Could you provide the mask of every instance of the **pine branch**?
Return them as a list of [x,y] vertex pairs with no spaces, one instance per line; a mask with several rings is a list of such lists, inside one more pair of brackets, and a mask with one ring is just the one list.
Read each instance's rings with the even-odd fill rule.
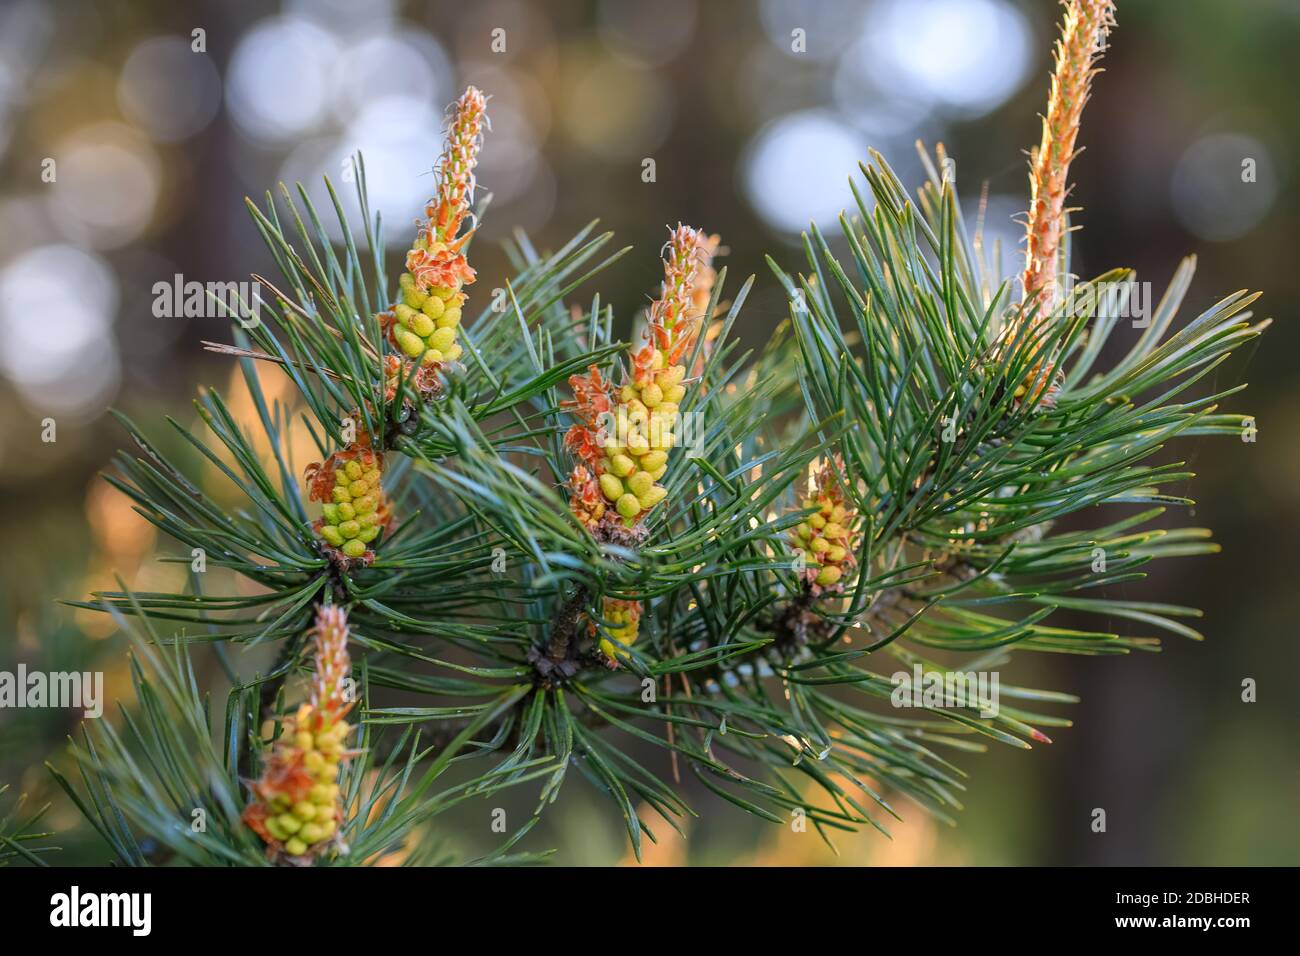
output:
[[[997,700],[975,685],[907,710],[893,700],[900,668],[950,676],[1005,668],[1016,651],[1119,655],[1158,648],[1157,631],[1193,638],[1194,609],[1114,597],[1113,585],[1141,580],[1151,560],[1215,551],[1206,529],[1151,527],[1192,475],[1159,454],[1173,437],[1237,434],[1246,419],[1217,409],[1237,388],[1204,395],[1198,384],[1267,324],[1249,321],[1252,294],[1234,293],[1174,330],[1193,264],[1180,267],[1148,328],[1124,357],[1106,367],[1106,344],[1119,326],[1131,270],[1111,269],[1056,302],[1068,167],[1111,4],[1072,0],[1067,12],[1035,175],[1025,302],[987,269],[981,236],[968,234],[941,146],[916,200],[874,151],[838,232],[849,252],[842,263],[815,225],[804,238],[805,275],[767,261],[790,301],[790,317],[757,356],[730,341],[753,277],[726,304],[718,238],[683,226],[671,231],[661,287],[634,345],[614,339],[615,310],[595,293],[586,307],[570,303],[577,289],[622,256],[591,224],[553,253],[540,253],[522,233],[509,244],[505,300],[468,317],[474,181],[486,100],[472,88],[452,107],[437,188],[391,295],[360,157],[355,164],[367,254],[363,255],[327,182],[346,242],[337,250],[302,187],[249,209],[284,276],[267,321],[212,349],[238,358],[265,442],[256,444],[215,391],[196,402],[205,437],[172,422],[187,463],[123,420],[139,451],[108,477],[159,530],[247,586],[136,595],[123,587],[85,602],[139,628],[133,672],[140,706],[119,731],[97,727],[75,751],[85,793],[58,778],[123,863],[331,864],[443,858],[418,836],[431,817],[470,798],[538,781],[535,813],[483,863],[531,860],[513,850],[576,771],[615,806],[638,855],[654,814],[672,827],[691,810],[679,793],[682,769],[743,811],[777,824],[802,813],[829,844],[837,831],[887,827],[897,795],[950,822],[966,777],[951,759],[994,743],[1028,749],[1070,721],[1054,711],[1072,695],[1003,683]],[[189,660],[196,644],[282,642],[266,678],[232,688],[216,748]],[[306,410],[298,420],[265,400],[256,367],[266,361],[290,376]],[[308,428],[322,459],[303,474],[285,451],[294,428]],[[338,694],[353,659],[362,692],[352,728]],[[310,632],[314,680],[306,697],[291,679]],[[242,504],[225,511],[192,462],[215,474]],[[215,818],[201,840],[189,835],[183,815],[200,803]],[[417,696],[410,707],[371,703],[389,690]],[[1059,623],[1061,611],[1093,616],[1105,629]],[[628,740],[653,745],[655,760],[639,761]],[[263,740],[261,717],[275,712],[276,734]]]

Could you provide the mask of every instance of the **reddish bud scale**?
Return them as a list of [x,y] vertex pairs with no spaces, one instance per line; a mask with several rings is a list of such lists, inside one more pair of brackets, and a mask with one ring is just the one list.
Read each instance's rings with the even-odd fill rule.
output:
[[575,397],[563,405],[573,412],[578,420],[565,435],[565,446],[578,460],[570,476],[570,508],[579,521],[593,533],[606,512],[605,502],[601,495],[598,481],[603,457],[603,443],[601,437],[602,420],[610,413],[612,406],[609,386],[596,366],[591,366],[586,376],[571,376],[569,382]]
[[569,478],[570,498],[570,507],[577,520],[590,532],[594,534],[606,512],[606,505],[597,480],[583,465],[576,465]]
[[391,354],[385,357],[385,401],[392,402],[396,397],[399,386],[403,381],[422,396],[429,397],[436,395],[441,389],[442,385],[438,378],[438,365],[416,365],[412,362]]

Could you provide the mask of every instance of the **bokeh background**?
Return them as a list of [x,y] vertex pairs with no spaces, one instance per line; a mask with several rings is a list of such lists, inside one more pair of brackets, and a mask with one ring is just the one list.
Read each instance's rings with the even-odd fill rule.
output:
[[[210,383],[240,398],[229,361],[201,351],[199,340],[229,336],[221,320],[154,317],[152,287],[158,280],[238,281],[269,263],[241,201],[278,183],[340,178],[347,154],[364,151],[373,201],[400,246],[431,188],[443,106],[469,81],[491,93],[492,126],[479,177],[495,197],[474,251],[483,289],[502,284],[506,260],[495,243],[521,226],[542,246],[555,246],[593,217],[638,249],[597,280],[603,296],[630,317],[656,283],[664,226],[682,219],[722,234],[732,276],[760,273],[739,334],[761,345],[785,312],[761,255],[797,266],[797,236],[810,217],[829,225],[851,200],[846,181],[870,145],[884,152],[906,183],[920,182],[914,140],[946,143],[968,202],[988,183],[988,232],[1003,237],[1010,272],[1027,192],[1024,149],[1037,141],[1058,7],[1047,0],[614,0],[427,2],[360,0],[59,2],[4,0],[0,15],[0,669],[104,669],[113,697],[128,691],[122,640],[104,617],[56,603],[123,580],[143,591],[178,584],[153,532],[98,476],[126,437],[105,411],[118,406],[166,442],[164,414],[189,423],[195,387]],[[890,842],[873,833],[842,840],[837,858],[814,837],[751,821],[700,793],[688,842],[671,837],[649,851],[650,862],[758,864],[1275,864],[1300,862],[1300,711],[1293,699],[1300,612],[1300,382],[1294,314],[1300,301],[1295,53],[1300,46],[1300,6],[1292,0],[1124,0],[1081,138],[1088,148],[1076,164],[1076,273],[1130,264],[1160,288],[1187,252],[1201,263],[1187,305],[1196,311],[1236,288],[1264,289],[1256,314],[1278,319],[1261,344],[1219,369],[1214,386],[1251,382],[1232,407],[1258,416],[1256,443],[1188,441],[1168,451],[1198,471],[1192,521],[1215,528],[1223,555],[1168,562],[1128,593],[1204,607],[1204,644],[1170,639],[1161,654],[1134,658],[1032,659],[1015,676],[1082,695],[1074,726],[1030,753],[1002,749],[964,760],[973,777],[960,827],[948,830],[913,810]],[[0,782],[53,802],[64,862],[100,862],[107,856],[52,786],[41,762],[59,757],[76,718],[60,711],[0,711]],[[627,858],[620,820],[576,781],[528,847],[558,846],[565,863],[613,863]],[[448,845],[470,854],[489,844],[484,827],[446,822]],[[1092,808],[1107,809],[1108,833],[1090,831]],[[1241,702],[1242,679],[1258,681],[1258,703]],[[57,422],[57,442],[41,442],[45,418]],[[1242,182],[1242,160],[1254,160],[1254,182]]]

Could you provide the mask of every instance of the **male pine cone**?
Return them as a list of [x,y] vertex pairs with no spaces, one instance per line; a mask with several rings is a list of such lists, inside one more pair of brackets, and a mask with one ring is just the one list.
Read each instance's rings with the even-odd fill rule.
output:
[[[408,372],[422,392],[436,391],[436,380],[429,375],[445,364],[457,361],[464,352],[457,339],[462,307],[467,297],[462,288],[475,280],[475,271],[470,267],[463,251],[475,230],[460,231],[469,213],[475,187],[474,173],[486,123],[486,97],[471,85],[452,108],[447,129],[445,150],[438,164],[438,191],[426,208],[427,217],[406,257],[406,270],[399,278],[401,298],[381,319],[393,345],[405,356]],[[394,391],[404,362],[396,356],[390,356],[386,368],[389,391]]]
[[336,559],[343,561],[367,561],[373,556],[369,548],[390,520],[390,513],[382,487],[382,456],[371,448],[367,435],[351,445],[334,453],[323,463],[309,466],[307,473],[310,500],[323,502],[322,516],[312,525]]
[[790,539],[794,548],[802,552],[805,560],[805,582],[815,595],[827,590],[840,589],[842,581],[855,562],[857,512],[847,501],[834,470],[829,462],[821,467],[810,480],[808,495],[800,502],[801,510],[817,509],[790,530]]
[[695,311],[693,294],[707,241],[698,230],[680,225],[671,234],[661,297],[649,309],[648,342],[632,355],[632,376],[619,390],[617,411],[610,409],[603,424],[606,432],[602,456],[593,462],[601,494],[612,504],[628,529],[638,525],[668,494],[659,481],[667,471],[668,455],[678,439],[674,430],[680,425],[680,404],[686,394],[686,355],[699,336],[701,317]]
[[313,634],[315,666],[310,699],[283,721],[283,732],[265,763],[261,776],[251,784],[253,799],[241,817],[268,845],[268,852],[273,858],[283,853],[296,863],[309,862],[336,838],[344,817],[338,781],[341,766],[352,754],[345,747],[351,727],[344,718],[354,704],[349,689],[352,669],[347,646],[349,634],[346,614],[340,606],[318,606]]

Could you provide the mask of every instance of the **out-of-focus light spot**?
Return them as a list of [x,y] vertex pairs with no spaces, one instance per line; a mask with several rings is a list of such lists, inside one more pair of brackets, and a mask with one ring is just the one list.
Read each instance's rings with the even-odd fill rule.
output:
[[336,31],[349,31],[359,29],[373,29],[378,25],[387,25],[394,17],[396,0],[286,0],[283,8],[285,12],[306,19],[314,20]]
[[833,114],[825,111],[813,110],[788,115],[762,129],[748,147],[744,160],[744,178],[750,202],[763,219],[779,230],[796,233],[805,228],[811,219],[821,225],[833,220],[852,198],[847,183],[866,156],[866,145],[857,132]]
[[31,93],[31,77],[45,56],[48,43],[55,30],[55,13],[53,9],[34,0],[0,5],[0,157],[4,154],[13,130],[11,117]]
[[[551,125],[551,99],[532,73],[488,60],[463,61],[460,65],[465,81],[475,85],[489,96],[488,116],[491,123],[499,109],[506,108],[525,120],[531,129],[533,141],[540,143],[546,139]],[[494,128],[488,134],[489,139],[495,136]]]
[[555,67],[556,43],[552,15],[545,5],[528,0],[476,0],[472,3],[459,4],[455,17],[457,61],[462,61],[486,57],[503,64],[524,61],[543,70]]
[[1207,136],[1194,142],[1180,158],[1171,178],[1171,197],[1175,213],[1188,230],[1202,239],[1218,242],[1236,239],[1254,228],[1270,210],[1277,196],[1278,184],[1274,162],[1266,146],[1254,138],[1239,134],[1226,133]]
[[[332,201],[322,179],[327,176],[332,183],[354,235],[361,236],[363,227],[353,174],[348,171],[355,149],[350,141],[336,136],[320,136],[301,141],[286,155],[275,176],[275,180],[292,185],[296,200],[296,185],[301,185],[318,211],[331,210],[321,217],[321,224],[333,241],[342,241],[343,229],[332,212]],[[393,208],[392,195],[396,179],[386,167],[387,151],[379,149],[362,149],[367,185],[372,194],[370,199],[372,215],[377,212],[383,217],[383,238],[386,245],[394,246],[409,240],[414,216],[412,193],[402,196],[400,213]],[[373,194],[376,187],[387,194],[383,199]]]
[[860,129],[873,146],[880,149],[882,140],[894,138],[904,139],[913,142],[917,139],[934,140],[941,138],[933,134],[933,129],[921,126],[927,119],[928,111],[925,107],[903,99],[895,98],[849,78],[850,70],[838,70],[833,81],[834,100],[841,113]]
[[571,136],[588,151],[609,159],[644,158],[663,141],[669,130],[672,118],[672,106],[669,91],[654,73],[613,60],[597,60],[584,71],[563,101],[565,127]]
[[[355,235],[363,228],[350,157],[359,152],[363,155],[370,210],[383,216],[385,245],[404,248],[413,240],[416,222],[437,185],[433,172],[441,147],[443,115],[433,104],[393,95],[369,103],[340,137],[319,137],[303,141],[290,152],[283,163],[278,178],[287,183],[302,182],[317,209],[330,209],[332,204],[321,178],[327,175],[334,186]],[[344,238],[336,216],[322,216],[324,227],[336,241]]]
[[18,0],[4,5],[0,10],[0,61],[17,73],[29,72],[41,64],[46,44],[55,35],[57,10],[37,0]]
[[22,96],[21,89],[24,83],[18,72],[18,65],[7,61],[0,56],[0,156],[3,156],[12,135],[13,127],[11,116]]
[[112,330],[119,292],[112,270],[101,258],[70,245],[56,244],[33,248],[8,264],[0,274],[0,335],[7,346],[0,353],[0,366],[32,411],[75,418],[96,414],[110,398],[118,382],[119,366]]
[[693,35],[697,14],[695,0],[658,0],[654,3],[646,3],[641,0],[601,0],[598,13],[599,33],[604,42],[617,57],[641,64],[660,65],[670,62],[683,52]]
[[221,94],[220,78],[210,56],[192,51],[189,41],[176,37],[154,37],[140,42],[131,52],[120,73],[117,90],[118,103],[126,117],[158,141],[173,142],[190,137],[208,126],[219,109]]
[[811,61],[803,62],[778,56],[763,44],[754,44],[745,52],[736,67],[729,72],[739,105],[747,110],[755,126],[788,113],[822,103],[825,98],[825,78],[823,65]]
[[531,179],[539,159],[538,147],[526,118],[509,107],[498,105],[491,110],[492,129],[488,134],[490,147],[485,146],[476,175],[480,186],[492,192],[495,202],[508,202],[520,195]]
[[338,54],[338,44],[330,32],[307,20],[294,17],[277,17],[262,21],[244,35],[232,55],[227,77],[227,106],[234,120],[243,131],[256,140],[277,143],[296,138],[316,128],[326,113]]
[[[432,103],[403,96],[388,96],[368,103],[340,138],[310,140],[295,148],[283,165],[280,176],[285,182],[302,181],[316,202],[329,202],[320,181],[323,174],[331,178],[354,228],[361,228],[360,213],[353,186],[347,180],[347,159],[359,150],[363,154],[371,209],[383,214],[386,244],[406,248],[413,238],[415,226],[436,186],[435,167],[440,157],[445,116]],[[489,190],[498,206],[515,200],[536,181],[539,152],[533,131],[524,117],[500,102],[490,105],[491,126],[476,174],[478,185],[476,203]],[[336,219],[325,224],[335,238],[342,238]]]
[[333,75],[334,84],[333,107],[339,118],[350,120],[371,102],[389,97],[403,97],[429,104],[443,103],[452,99],[452,69],[443,48],[433,37],[418,28],[404,26],[401,34],[372,34],[349,44],[343,52]]
[[[156,545],[157,531],[149,522],[142,521],[133,509],[133,502],[129,497],[96,476],[88,486],[85,501],[85,518],[93,537],[93,548],[90,553],[90,563],[79,593],[90,593],[115,588],[118,580],[125,579],[135,588],[143,590],[145,578],[153,575],[141,575],[142,565],[153,552]],[[74,618],[79,629],[91,639],[108,638],[117,629],[108,615],[78,609]],[[158,566],[161,562],[151,561],[149,565]],[[150,590],[163,590],[150,586]]]
[[[840,53],[854,38],[860,28],[863,6],[860,0],[761,0],[760,13],[763,28],[773,46],[789,56],[819,60],[827,60]],[[796,52],[794,48],[795,30],[803,30],[804,52]]]
[[61,231],[71,239],[100,248],[114,248],[137,238],[146,228],[151,220],[161,187],[161,166],[152,145],[133,129],[120,123],[100,123],[78,129],[58,147],[57,181],[51,186],[52,217]]
[[[276,453],[264,429],[259,427],[259,400],[272,407],[278,405],[290,409],[303,409],[303,400],[294,380],[279,367],[268,364],[260,370],[259,383],[263,398],[255,399],[239,369],[233,366],[222,393],[233,419],[242,426],[258,459],[266,469],[276,469]],[[281,432],[281,453],[290,461],[311,461],[318,449],[308,428],[291,427]],[[204,485],[233,504],[241,494],[215,466],[208,463]],[[222,448],[217,453],[221,460],[234,467],[238,463],[228,449]]]
[[135,567],[150,554],[156,541],[157,531],[153,525],[141,519],[134,509],[134,502],[127,495],[105,481],[95,480],[88,486],[85,504],[86,520],[93,534],[96,548],[107,558],[110,566],[118,568]]
[[882,90],[905,88],[918,100],[950,114],[970,118],[986,114],[1010,97],[1024,81],[1031,61],[1031,34],[1022,13],[1004,0],[881,0],[868,9],[860,40],[845,55],[858,61],[857,66]]
[[49,197],[42,193],[29,193],[18,195],[0,196],[0,223],[4,223],[4,229],[0,231],[0,262],[5,262],[34,246],[57,240],[59,236],[50,217]]
[[[404,247],[409,245],[413,237],[415,219],[420,217],[436,186],[435,169],[442,145],[443,114],[433,101],[420,101],[401,96],[392,96],[371,102],[348,127],[342,140],[340,153],[335,155],[335,169],[327,171],[338,186],[339,168],[347,157],[359,151],[364,157],[368,195],[373,210],[383,214],[387,241]],[[349,184],[346,192],[355,192]]]
[[513,188],[514,196],[509,201],[496,202],[496,196],[485,217],[480,232],[483,239],[493,241],[512,235],[517,227],[529,233],[537,232],[548,223],[555,211],[557,192],[557,184],[552,168],[540,157],[532,166],[530,179],[525,180],[521,178]]
[[858,128],[873,147],[892,154],[896,148],[909,146],[917,140],[938,141],[944,137],[934,113],[932,100],[923,94],[918,98],[911,85],[899,83],[879,86],[874,69],[874,54],[865,49],[867,42],[864,38],[837,63],[832,80],[832,98],[839,112]]

